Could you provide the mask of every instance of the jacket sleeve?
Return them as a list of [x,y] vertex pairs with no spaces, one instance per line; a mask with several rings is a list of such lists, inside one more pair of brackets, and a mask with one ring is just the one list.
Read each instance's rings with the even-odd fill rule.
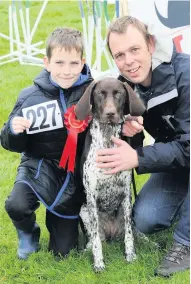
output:
[[26,92],[22,91],[12,111],[9,116],[8,120],[4,125],[1,131],[1,144],[3,148],[10,151],[22,153],[26,148],[27,142],[27,135],[25,130],[24,132],[16,135],[12,129],[11,124],[12,119],[16,116],[23,116],[22,113],[22,104],[26,97],[25,98],[25,93]]
[[180,169],[184,169],[189,168],[190,162],[190,81],[189,62],[188,58],[182,59],[178,67],[176,67],[176,79],[178,92],[178,96],[177,101],[176,110],[174,114],[174,121],[175,133],[174,140],[170,142],[164,143],[156,143],[153,145],[142,147],[138,147],[137,149],[139,165],[137,169],[136,168],[138,174],[163,172]]

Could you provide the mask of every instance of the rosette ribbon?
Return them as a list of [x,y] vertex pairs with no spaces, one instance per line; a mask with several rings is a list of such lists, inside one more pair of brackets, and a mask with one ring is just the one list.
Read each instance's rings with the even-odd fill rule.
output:
[[59,167],[66,168],[67,161],[68,161],[68,165],[67,172],[74,172],[74,169],[75,161],[77,144],[78,134],[84,131],[87,127],[90,120],[90,116],[89,116],[84,120],[80,120],[76,119],[75,110],[75,105],[71,106],[64,115],[64,123],[68,131],[68,135],[59,164]]

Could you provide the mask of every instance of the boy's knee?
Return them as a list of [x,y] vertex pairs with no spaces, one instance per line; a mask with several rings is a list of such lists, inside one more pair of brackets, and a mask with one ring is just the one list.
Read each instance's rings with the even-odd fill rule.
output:
[[68,241],[65,237],[64,240],[65,241],[61,242],[56,238],[51,238],[50,236],[49,246],[48,250],[52,252],[55,256],[60,256],[65,257],[69,254],[71,250],[77,248],[77,239],[78,241],[77,234],[75,239],[74,236],[68,236]]
[[9,196],[5,202],[5,209],[8,214],[10,218],[16,221],[20,221],[24,219],[28,208],[24,202],[18,201],[14,199],[10,197]]

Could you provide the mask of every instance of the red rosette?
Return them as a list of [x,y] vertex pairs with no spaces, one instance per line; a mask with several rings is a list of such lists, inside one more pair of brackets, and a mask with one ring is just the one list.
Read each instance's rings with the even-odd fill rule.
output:
[[64,115],[65,121],[64,119],[64,123],[66,127],[69,131],[72,129],[77,130],[79,134],[81,132],[82,132],[87,128],[90,118],[90,116],[86,116],[88,117],[84,120],[80,120],[76,119],[75,110],[75,105],[71,106]]
[[75,111],[75,105],[71,106],[64,115],[64,123],[68,131],[68,135],[66,143],[64,147],[62,155],[60,161],[59,166],[65,169],[67,161],[68,161],[68,167],[67,171],[70,172],[74,172],[75,159],[76,155],[77,141],[78,133],[80,133],[84,131],[87,127],[90,120],[90,116],[89,116],[84,120],[80,120],[76,119]]

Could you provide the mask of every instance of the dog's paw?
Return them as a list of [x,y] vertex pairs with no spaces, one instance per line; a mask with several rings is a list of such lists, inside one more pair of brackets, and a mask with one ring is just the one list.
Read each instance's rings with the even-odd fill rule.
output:
[[104,271],[105,267],[104,263],[102,262],[98,263],[100,264],[96,263],[98,264],[94,264],[94,271],[97,273]]
[[131,253],[126,254],[126,261],[129,262],[133,262],[136,258],[136,254],[133,252]]

